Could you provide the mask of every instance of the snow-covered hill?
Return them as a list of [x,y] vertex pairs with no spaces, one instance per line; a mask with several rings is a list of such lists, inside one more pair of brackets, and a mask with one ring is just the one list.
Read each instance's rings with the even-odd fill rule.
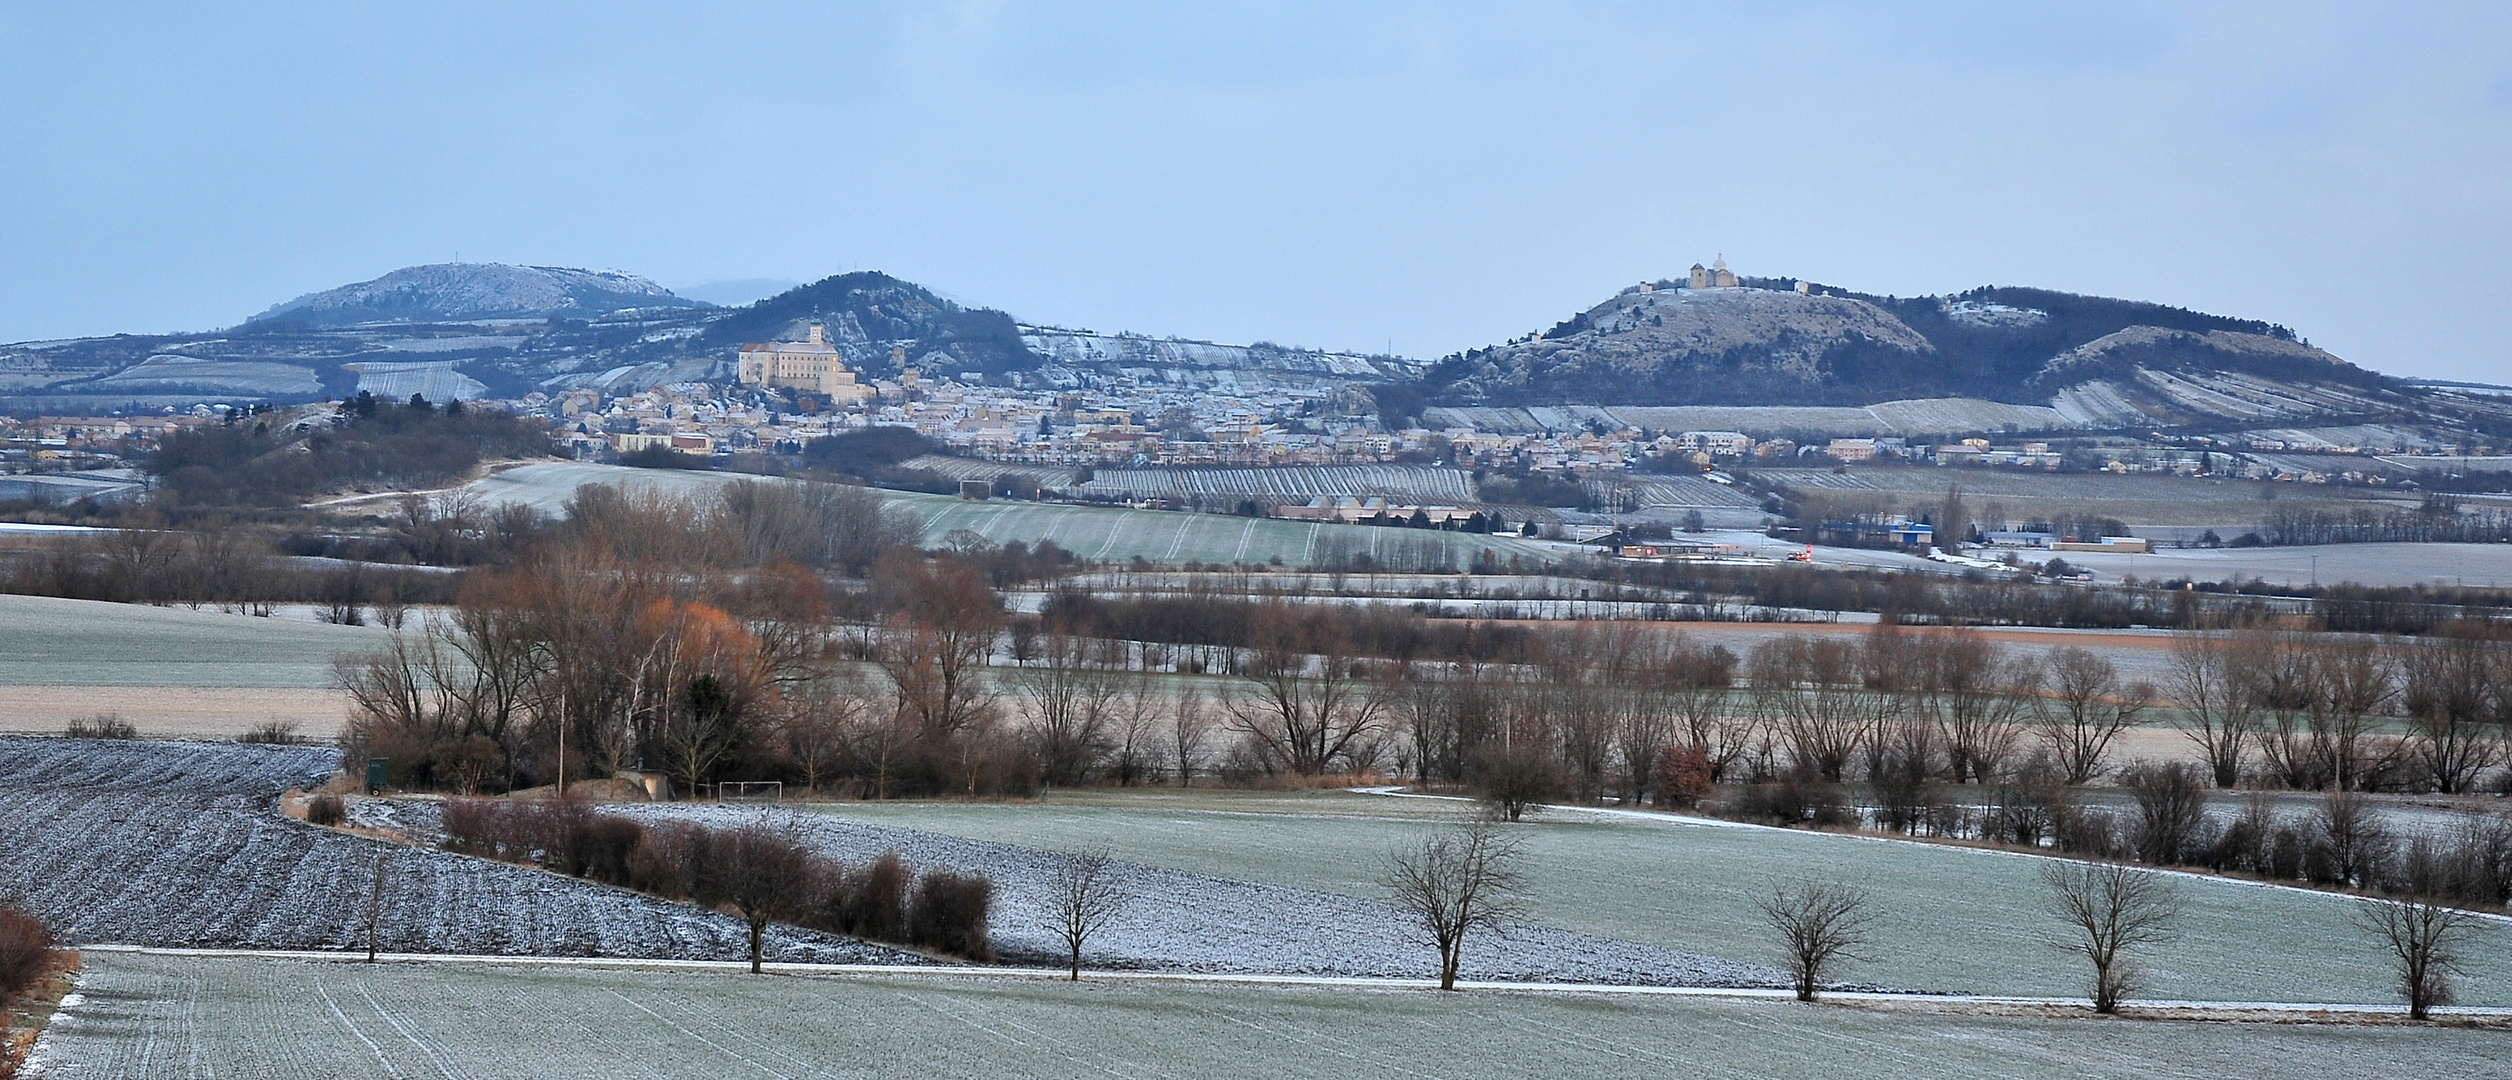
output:
[[1022,325],[1021,342],[1041,360],[1049,379],[1083,373],[1131,376],[1146,383],[1250,389],[1260,386],[1305,387],[1335,384],[1404,382],[1421,377],[1424,364],[1407,358],[1285,347],[1263,342],[1250,345],[1230,345],[1194,340]]
[[514,318],[581,317],[632,308],[703,307],[703,303],[680,297],[646,278],[615,272],[488,263],[454,263],[407,267],[367,281],[313,293],[277,305],[247,320],[253,323],[283,321],[311,326],[336,326],[370,322],[454,322]]

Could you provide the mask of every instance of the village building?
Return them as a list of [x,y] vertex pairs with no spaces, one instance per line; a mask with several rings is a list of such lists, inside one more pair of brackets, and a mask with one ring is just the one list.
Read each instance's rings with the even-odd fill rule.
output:
[[792,388],[826,396],[835,405],[859,404],[873,396],[873,389],[858,383],[856,373],[846,367],[838,349],[826,342],[823,324],[815,320],[809,326],[806,340],[743,344],[738,353],[738,379],[745,386]]
[[1691,289],[1725,288],[1738,287],[1740,283],[1724,261],[1722,253],[1709,268],[1696,263],[1690,270],[1688,285]]

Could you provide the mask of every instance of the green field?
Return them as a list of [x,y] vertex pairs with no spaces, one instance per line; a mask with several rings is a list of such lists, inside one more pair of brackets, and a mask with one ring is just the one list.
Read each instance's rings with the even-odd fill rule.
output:
[[326,688],[333,685],[331,662],[336,655],[372,648],[384,640],[389,631],[187,609],[0,594],[0,685]]
[[1064,982],[955,976],[752,976],[721,971],[288,960],[91,952],[75,998],[55,1019],[43,1053],[50,1077],[627,1077],[1221,1077],[1340,1078],[1611,1077],[2127,1077],[2216,1078],[2235,1075],[2468,1077],[2501,1074],[2501,1030],[2086,1020],[1903,1011],[1758,1000],[1113,981]]
[[[1812,877],[1850,882],[1872,891],[1881,907],[1882,927],[1868,963],[1850,966],[1841,977],[1911,989],[2036,996],[2082,996],[2083,970],[2048,942],[2037,859],[2028,856],[1824,833],[1721,827],[1565,813],[1521,828],[1531,880],[1529,922],[1745,960],[1772,960],[1753,902],[1775,883]],[[1453,804],[1346,793],[1284,794],[1078,792],[1040,805],[832,804],[828,813],[1000,842],[1073,850],[1105,843],[1124,858],[1196,872],[1368,897],[1384,897],[1376,878],[1384,851]],[[2213,878],[2183,877],[2187,905],[2179,940],[2148,955],[2153,999],[2383,1003],[2396,1000],[2386,956],[2352,920],[2353,899]],[[2512,930],[2496,922],[2469,949],[2460,998],[2467,1004],[2512,1005]]]
[[[1139,557],[1154,563],[1246,563],[1303,566],[1341,554],[1347,558],[1366,552],[1381,563],[1417,560],[1430,551],[1460,571],[1485,549],[1505,560],[1514,555],[1536,564],[1561,557],[1554,547],[1511,537],[1330,525],[1218,515],[1043,503],[961,500],[956,497],[884,491],[886,500],[917,512],[927,522],[922,542],[934,547],[955,530],[968,529],[997,544],[1048,540],[1093,562],[1125,562]],[[675,491],[698,490],[744,478],[740,474],[639,469],[578,463],[533,463],[500,472],[470,485],[487,503],[518,502],[555,515],[576,487],[585,483],[652,485]]]

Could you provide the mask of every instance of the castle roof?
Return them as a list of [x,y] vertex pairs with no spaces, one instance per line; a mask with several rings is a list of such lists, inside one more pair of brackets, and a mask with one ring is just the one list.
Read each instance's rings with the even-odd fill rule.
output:
[[839,350],[825,343],[802,341],[781,341],[765,343],[744,343],[739,352],[772,352],[792,354],[839,355]]

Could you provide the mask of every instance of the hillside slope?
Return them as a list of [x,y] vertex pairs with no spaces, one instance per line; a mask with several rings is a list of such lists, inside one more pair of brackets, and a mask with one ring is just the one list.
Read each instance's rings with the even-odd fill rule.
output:
[[1778,279],[1746,281],[1737,287],[1689,288],[1669,282],[1635,286],[1537,335],[1444,358],[1418,384],[1428,402],[1456,410],[1567,407],[1864,407],[1914,399],[1957,398],[2049,410],[2052,426],[2089,428],[2405,414],[2419,409],[2420,392],[2304,343],[2284,327],[2152,304],[2031,289],[1985,288],[1943,297],[1872,296]]
[[631,308],[708,306],[679,296],[645,278],[627,274],[554,267],[455,262],[403,268],[374,279],[309,294],[276,305],[248,319],[247,323],[287,322],[310,327],[342,326],[370,322],[452,322],[518,318],[583,317]]

